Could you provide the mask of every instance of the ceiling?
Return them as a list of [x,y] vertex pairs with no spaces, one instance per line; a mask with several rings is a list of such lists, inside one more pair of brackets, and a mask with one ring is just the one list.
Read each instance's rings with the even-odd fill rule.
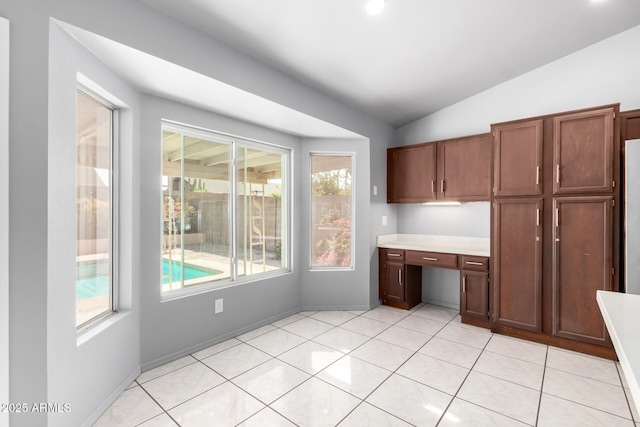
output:
[[288,74],[396,127],[403,125],[630,28],[640,24],[640,0],[434,0],[387,0],[387,7],[381,14],[373,16],[365,12],[365,0],[179,0],[143,0],[146,4],[178,19]]

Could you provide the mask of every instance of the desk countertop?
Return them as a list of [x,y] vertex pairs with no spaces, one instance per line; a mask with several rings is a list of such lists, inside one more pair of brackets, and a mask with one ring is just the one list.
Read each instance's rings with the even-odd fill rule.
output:
[[614,346],[637,409],[640,409],[640,326],[640,295],[613,292],[598,290],[596,298]]
[[490,238],[483,238],[452,236],[426,235],[410,234],[391,234],[389,235],[380,235],[377,239],[377,246],[384,248],[414,250],[457,254],[490,257]]

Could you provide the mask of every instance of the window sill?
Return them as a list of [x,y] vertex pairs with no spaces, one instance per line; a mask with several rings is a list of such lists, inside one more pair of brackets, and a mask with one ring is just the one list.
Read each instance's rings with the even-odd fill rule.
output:
[[84,327],[77,332],[77,346],[79,347],[92,339],[116,323],[128,316],[132,312],[128,311],[120,311],[109,314]]
[[293,272],[289,269],[287,270],[280,270],[269,273],[265,273],[257,275],[240,278],[234,281],[226,280],[228,281],[212,282],[205,284],[164,292],[161,297],[162,302],[167,302],[209,292],[216,291],[259,281],[267,280],[291,274]]

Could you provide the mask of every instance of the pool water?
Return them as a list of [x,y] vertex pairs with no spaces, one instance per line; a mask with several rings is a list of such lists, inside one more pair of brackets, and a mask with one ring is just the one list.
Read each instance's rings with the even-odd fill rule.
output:
[[[77,264],[76,299],[82,299],[108,295],[109,291],[109,264],[105,262],[89,263]],[[211,269],[199,268],[195,266],[185,264],[184,269],[184,281],[188,280],[221,274],[222,271]],[[171,271],[173,282],[180,281],[181,269],[181,263],[174,262],[171,266]],[[163,270],[162,274],[163,280],[163,285],[169,283],[169,260],[163,260]]]

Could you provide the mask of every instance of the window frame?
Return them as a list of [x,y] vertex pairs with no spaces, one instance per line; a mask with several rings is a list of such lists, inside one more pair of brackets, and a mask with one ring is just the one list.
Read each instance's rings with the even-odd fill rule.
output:
[[[227,207],[229,228],[230,256],[230,278],[209,281],[171,290],[162,291],[162,279],[159,284],[161,300],[167,301],[184,297],[227,288],[292,273],[292,253],[291,249],[293,228],[292,219],[293,186],[292,179],[293,168],[292,163],[294,152],[293,148],[269,142],[238,136],[223,132],[164,119],[161,122],[161,136],[165,130],[197,138],[212,139],[228,142],[230,147],[229,190],[229,203]],[[238,275],[238,250],[237,246],[238,202],[238,151],[239,147],[244,147],[264,150],[283,155],[283,171],[284,185],[282,185],[282,196],[283,202],[282,219],[286,219],[286,227],[282,227],[282,242],[286,244],[283,267],[276,270],[246,275]],[[162,224],[163,208],[159,209],[160,225],[159,232],[162,236]],[[165,176],[162,166],[162,151],[160,157],[161,176]],[[160,200],[164,198],[161,191]],[[161,253],[158,259],[162,260]]]
[[[356,267],[355,239],[356,233],[356,185],[355,181],[356,171],[356,153],[353,151],[310,151],[309,154],[309,218],[309,245],[308,249],[309,253],[309,270],[313,272],[320,271],[354,271]],[[313,240],[313,230],[314,226],[313,221],[313,170],[313,157],[349,157],[351,162],[351,193],[350,197],[351,209],[350,251],[350,265],[345,267],[337,266],[313,266],[313,251],[315,242]]]
[[[120,139],[119,120],[119,109],[117,105],[83,83],[77,82],[76,95],[82,94],[95,102],[111,110],[111,134],[109,158],[110,162],[109,197],[110,216],[109,269],[110,273],[109,298],[109,309],[76,326],[76,330],[79,335],[93,328],[101,322],[117,313],[119,309],[119,205],[119,143]],[[76,111],[76,119],[78,116],[78,111]],[[76,159],[76,169],[78,164]],[[76,223],[78,219],[76,214]]]

